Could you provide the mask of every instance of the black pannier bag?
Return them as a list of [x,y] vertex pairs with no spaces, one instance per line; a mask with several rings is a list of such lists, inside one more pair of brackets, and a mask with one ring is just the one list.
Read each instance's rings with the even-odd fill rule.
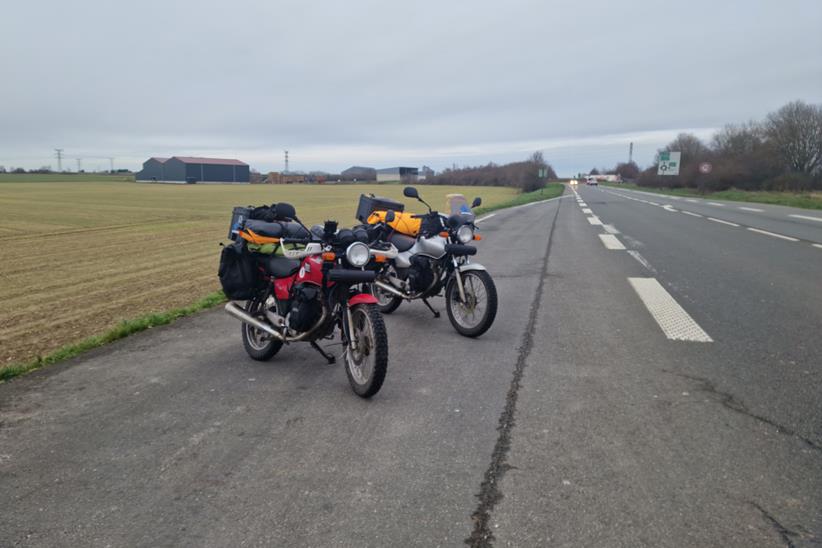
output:
[[241,240],[234,243],[224,246],[221,253],[218,275],[225,295],[229,300],[247,300],[252,298],[262,279],[253,256],[244,246],[244,242]]
[[404,211],[404,204],[388,198],[373,196],[368,196],[364,195],[360,195],[358,207],[356,213],[356,219],[362,223],[366,223],[369,216],[375,211],[383,211],[392,210],[396,212],[400,212]]

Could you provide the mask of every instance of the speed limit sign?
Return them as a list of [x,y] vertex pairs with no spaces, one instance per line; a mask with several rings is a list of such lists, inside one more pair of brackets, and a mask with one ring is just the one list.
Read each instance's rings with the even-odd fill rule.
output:
[[699,165],[699,171],[704,174],[708,174],[712,172],[712,164],[708,162],[704,162]]

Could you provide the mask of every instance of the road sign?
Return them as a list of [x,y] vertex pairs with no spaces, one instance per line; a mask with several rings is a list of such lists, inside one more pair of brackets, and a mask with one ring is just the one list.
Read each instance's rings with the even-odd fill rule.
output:
[[658,175],[679,175],[681,152],[660,152],[659,154]]
[[712,164],[708,162],[704,162],[699,165],[699,171],[703,174],[708,174],[712,172]]

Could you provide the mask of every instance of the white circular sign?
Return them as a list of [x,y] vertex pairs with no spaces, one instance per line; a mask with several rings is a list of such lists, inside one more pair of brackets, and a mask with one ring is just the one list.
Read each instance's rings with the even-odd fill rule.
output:
[[706,174],[711,173],[712,169],[712,164],[708,162],[704,162],[699,165],[699,171],[704,174]]

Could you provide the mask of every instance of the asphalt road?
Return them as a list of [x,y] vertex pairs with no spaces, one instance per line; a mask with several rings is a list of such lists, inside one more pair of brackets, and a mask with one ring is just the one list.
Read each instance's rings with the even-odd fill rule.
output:
[[[306,345],[292,344],[265,365],[249,360],[241,347],[238,323],[217,309],[129,338],[66,363],[0,385],[0,546],[460,546],[466,543],[500,546],[816,546],[822,543],[822,253],[822,222],[796,218],[770,220],[769,214],[694,203],[668,203],[639,193],[582,187],[577,195],[496,213],[484,220],[478,260],[489,268],[498,286],[501,306],[494,327],[477,341],[459,337],[444,317],[435,321],[421,304],[403,305],[387,319],[391,352],[388,377],[382,391],[369,402],[353,396],[340,365],[328,366]],[[682,213],[686,206],[719,209],[714,216],[738,227]],[[748,226],[797,239],[789,240],[751,231]],[[798,225],[801,232],[788,232],[780,221]]]

